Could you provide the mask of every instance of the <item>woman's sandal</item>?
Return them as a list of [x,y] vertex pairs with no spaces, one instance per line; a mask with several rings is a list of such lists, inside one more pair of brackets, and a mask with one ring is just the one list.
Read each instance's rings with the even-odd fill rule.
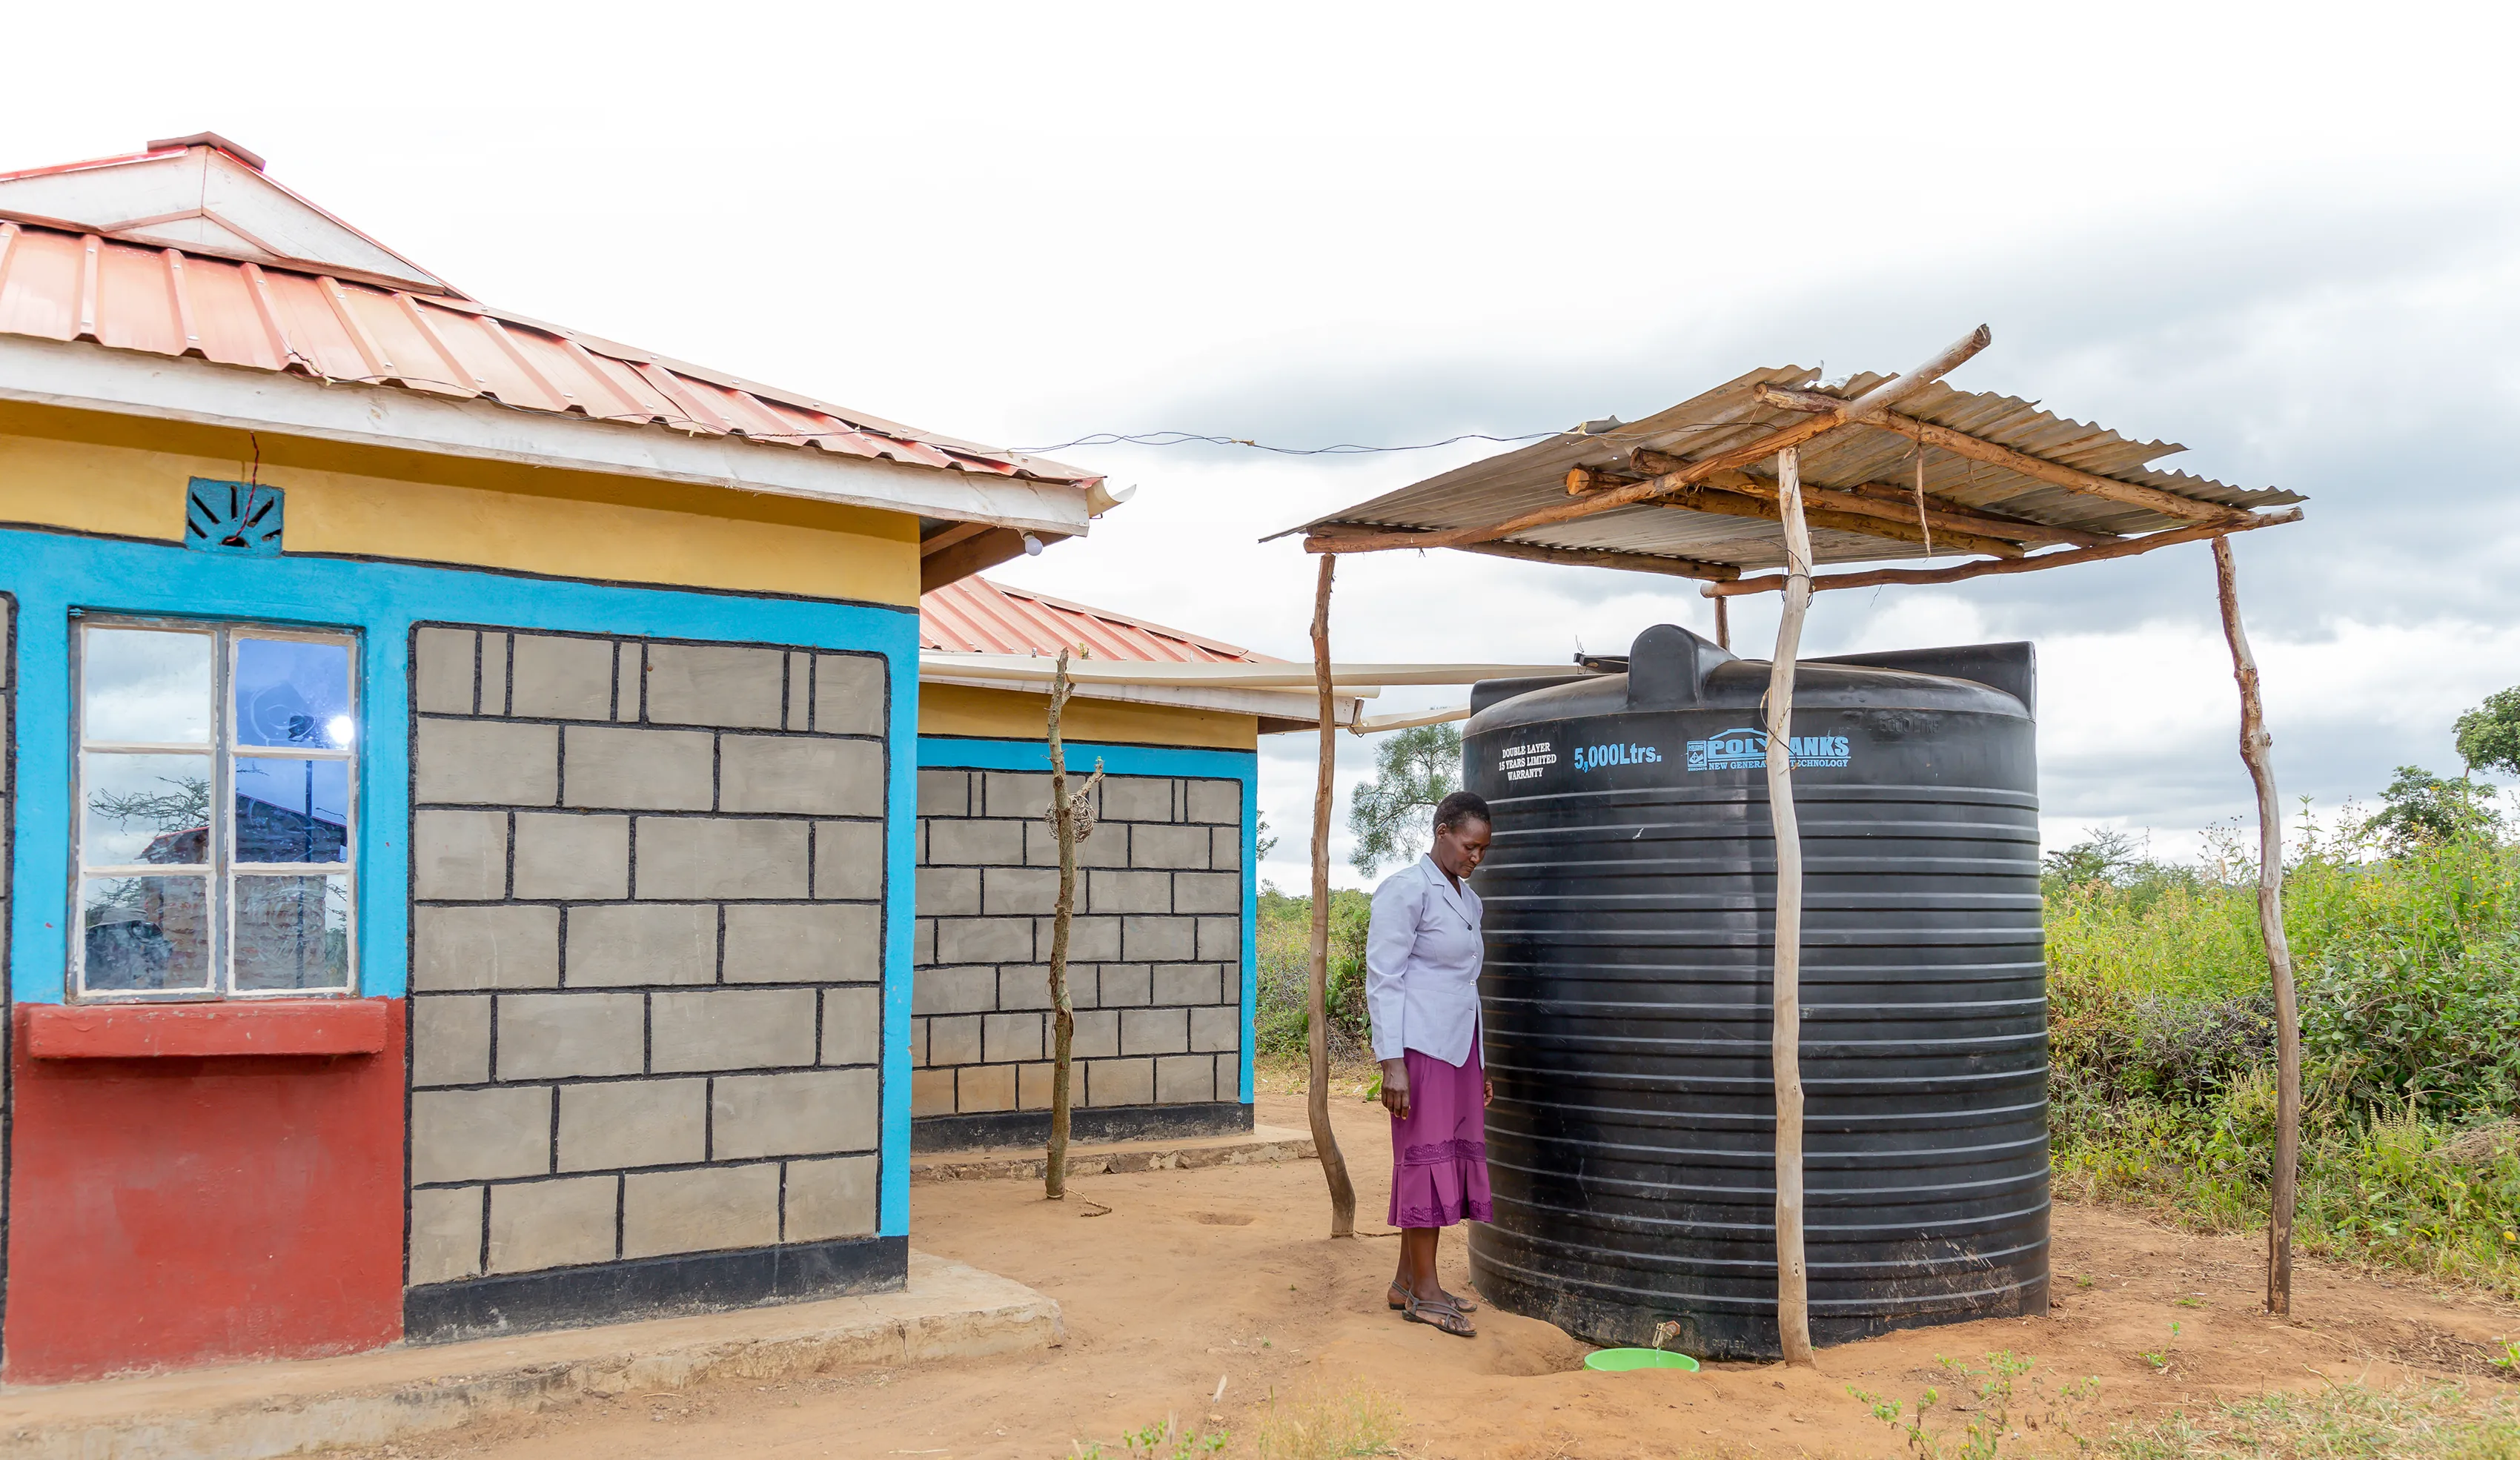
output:
[[[1395,1281],[1387,1291],[1387,1305],[1392,1310],[1398,1311],[1406,1308],[1410,1291]],[[1442,1300],[1462,1314],[1476,1313],[1478,1305],[1446,1292]]]
[[1476,1330],[1458,1308],[1444,1302],[1419,1300],[1413,1296],[1403,1309],[1406,1320],[1435,1327],[1441,1332],[1465,1339],[1476,1338]]

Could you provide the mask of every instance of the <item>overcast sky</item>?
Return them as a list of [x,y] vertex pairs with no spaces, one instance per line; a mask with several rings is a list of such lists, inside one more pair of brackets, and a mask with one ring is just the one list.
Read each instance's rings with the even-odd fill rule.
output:
[[[2173,465],[2310,496],[2308,522],[2236,539],[2287,797],[2368,798],[2402,762],[2455,772],[2450,719],[2520,675],[2520,496],[2505,435],[2520,398],[2520,109],[2511,105],[2509,7],[1981,6],[786,6],[338,8],[281,23],[203,24],[197,7],[122,6],[103,51],[94,16],[57,5],[11,18],[13,71],[0,169],[126,152],[151,138],[214,128],[268,155],[271,173],[482,299],[936,430],[1035,448],[1097,431],[1194,430],[1297,446],[1527,432],[1655,411],[1758,365],[1897,372],[1983,320],[1996,343],[1952,379],[2191,448]],[[2042,655],[2044,798],[2051,845],[2098,824],[2149,830],[2171,852],[2248,805],[2204,547],[2065,572],[1820,598],[1809,652],[2031,638]],[[1000,577],[1302,658],[1313,564],[1264,534],[1482,455],[1467,447],[1344,460],[1194,449],[1079,449],[1061,455],[1143,491],[1094,531]],[[1711,625],[1693,585],[1442,553],[1346,560],[1332,632],[1341,659],[1560,659],[1577,647],[1615,651],[1652,622]],[[1274,881],[1301,886],[1312,742],[1286,735],[1263,747]],[[1773,636],[1772,597],[1735,614],[1737,646]],[[1372,747],[1346,746],[1339,817]],[[1376,711],[1445,701],[1440,690],[1388,694]]]

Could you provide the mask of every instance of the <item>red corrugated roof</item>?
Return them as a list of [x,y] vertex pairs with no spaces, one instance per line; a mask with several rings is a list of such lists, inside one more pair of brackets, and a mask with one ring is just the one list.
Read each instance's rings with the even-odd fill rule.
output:
[[974,575],[924,595],[921,601],[921,642],[922,649],[1055,656],[1062,647],[1083,649],[1099,662],[1272,663],[1284,661],[1194,634],[1001,585]]
[[[456,399],[487,398],[508,407],[681,430],[980,473],[1085,484],[1097,477],[1057,464],[937,436],[488,307],[451,291],[410,291],[339,276],[319,266],[283,267],[113,239],[84,223],[0,210],[0,332],[309,376],[320,380],[386,385]],[[37,177],[60,168],[2,175],[0,181]],[[160,160],[153,152],[121,162]]]

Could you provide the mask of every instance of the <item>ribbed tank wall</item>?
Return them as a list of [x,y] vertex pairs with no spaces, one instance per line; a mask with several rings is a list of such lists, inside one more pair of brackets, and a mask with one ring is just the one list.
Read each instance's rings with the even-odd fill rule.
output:
[[[1558,692],[1574,715],[1482,715],[1465,742],[1468,781],[1495,809],[1495,844],[1476,881],[1486,908],[1485,1050],[1498,1092],[1487,1119],[1496,1219],[1470,1238],[1479,1285],[1500,1304],[1598,1342],[1649,1343],[1657,1322],[1677,1319],[1689,1351],[1725,1357],[1775,1353],[1774,1112],[1769,1053],[1775,862],[1764,771],[1740,764],[1691,767],[1688,745],[1744,728],[1767,667],[1724,658],[1705,678],[1695,709],[1597,712],[1607,690]],[[1792,733],[1814,752],[1794,777],[1805,863],[1802,1066],[1806,1093],[1806,1233],[1814,1334],[1824,1345],[1902,1326],[2046,1309],[2048,1224],[2045,989],[2032,724],[2018,700],[1925,675],[1806,667]]]

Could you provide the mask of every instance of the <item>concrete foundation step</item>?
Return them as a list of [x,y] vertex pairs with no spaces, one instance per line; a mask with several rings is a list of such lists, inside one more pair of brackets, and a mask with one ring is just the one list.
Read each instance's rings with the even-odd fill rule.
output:
[[[1202,1169],[1225,1166],[1315,1159],[1318,1151],[1308,1132],[1282,1127],[1258,1126],[1248,1131],[1230,1134],[1070,1146],[1068,1157],[1068,1174],[1080,1175]],[[910,1177],[915,1181],[1008,1179],[1045,1179],[1047,1153],[1037,1150],[939,1152],[913,1155]]]
[[1048,1347],[1065,1337],[1058,1305],[1033,1289],[973,1267],[912,1252],[906,1291],[428,1347],[404,1347],[337,1358],[274,1362],[71,1385],[0,1389],[0,1457],[50,1460],[245,1460],[382,1442],[599,1395],[678,1389],[721,1378],[775,1379],[835,1368],[994,1354]]

